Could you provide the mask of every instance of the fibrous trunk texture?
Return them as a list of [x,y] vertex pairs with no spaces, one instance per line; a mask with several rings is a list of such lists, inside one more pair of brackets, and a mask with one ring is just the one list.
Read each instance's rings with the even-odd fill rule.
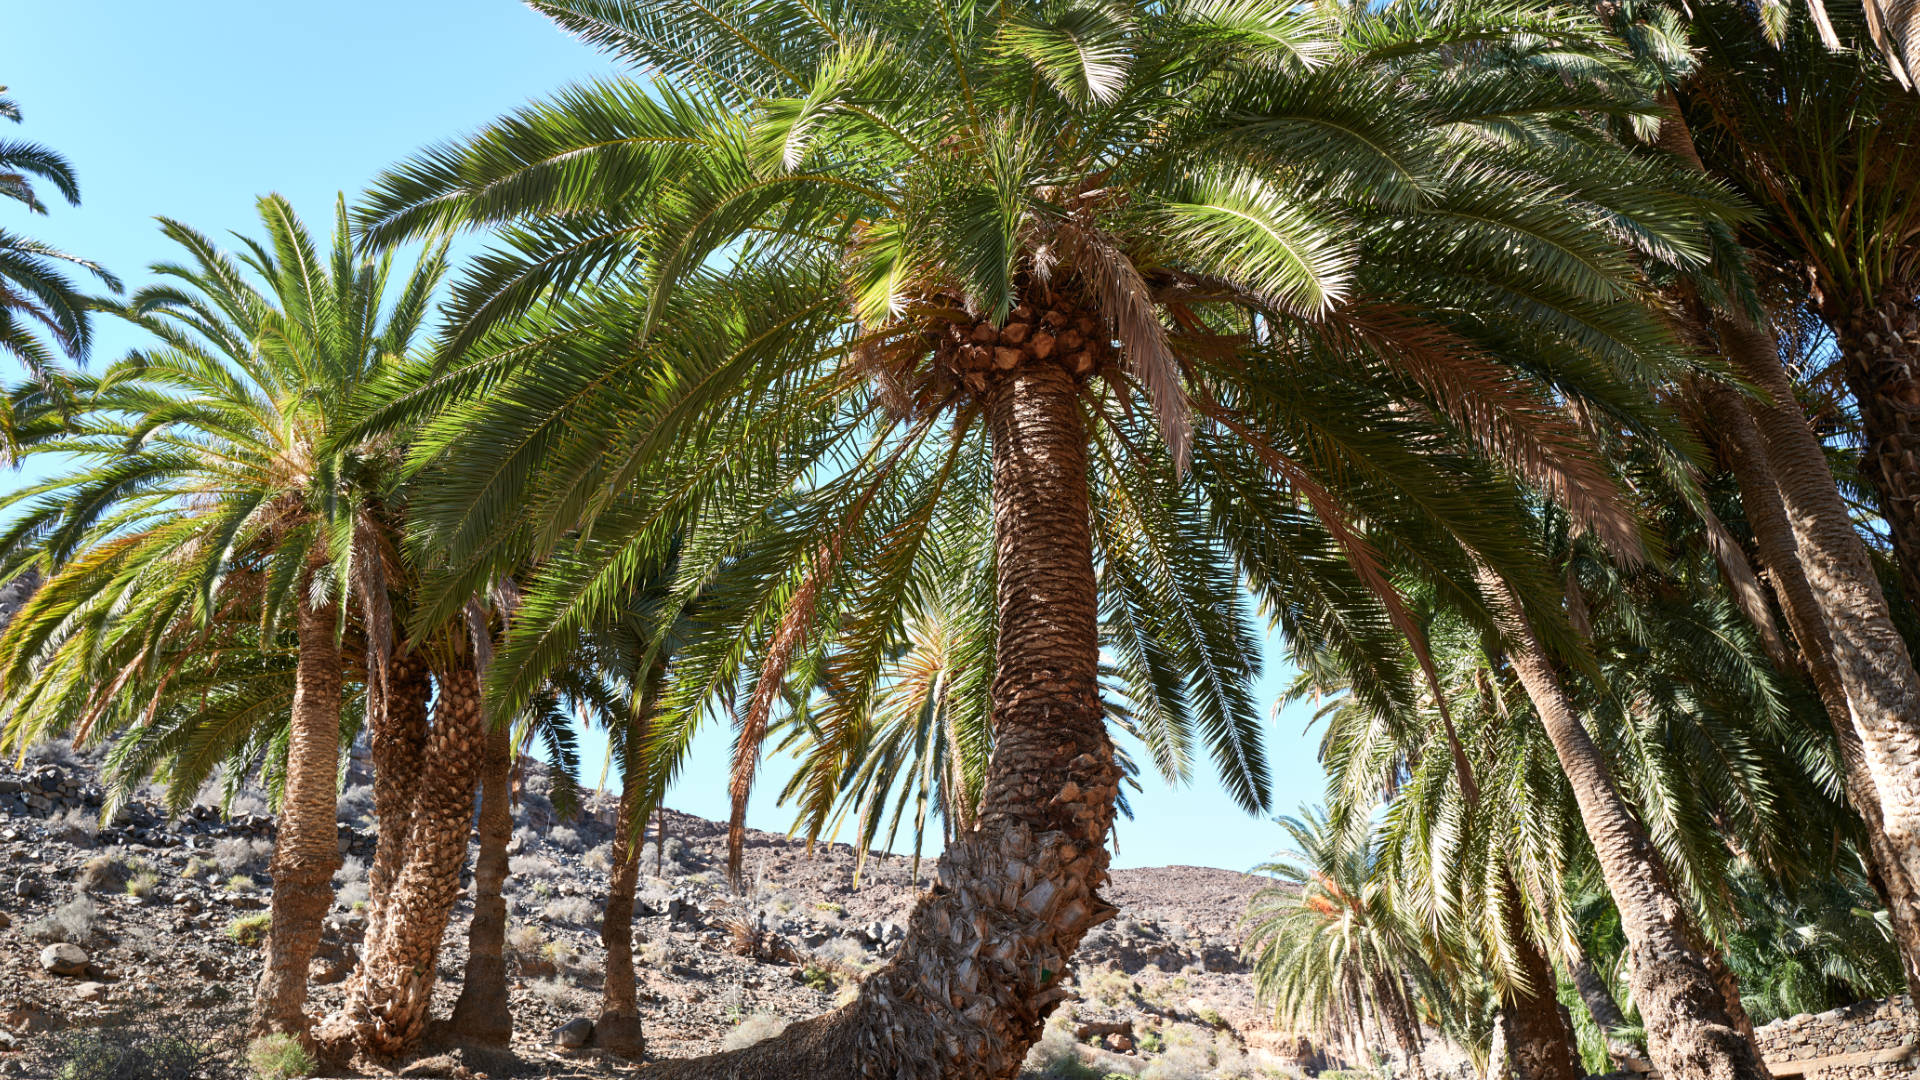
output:
[[405,854],[405,835],[410,819],[416,780],[427,731],[427,712],[432,684],[425,660],[418,652],[403,646],[396,648],[388,662],[384,693],[369,693],[369,746],[373,769],[373,798],[379,837],[370,870],[365,940],[376,940]]
[[1723,967],[1702,948],[1661,858],[1614,783],[1601,754],[1582,725],[1516,596],[1499,576],[1483,568],[1480,582],[1504,624],[1512,664],[1555,749],[1628,938],[1634,997],[1646,1025],[1651,1059],[1667,1080],[1764,1080],[1768,1075],[1738,1007],[1722,993]]
[[402,869],[393,887],[380,938],[366,940],[363,962],[351,983],[340,1011],[327,1018],[320,1039],[336,1052],[346,1044],[374,1058],[392,1057],[411,1048],[423,1034],[430,1010],[440,944],[460,889],[460,873],[466,857],[476,779],[485,753],[486,735],[477,676],[470,665],[455,665],[437,674],[438,694],[418,774]]
[[[336,781],[340,735],[341,659],[335,632],[337,610],[332,605],[316,608],[302,599],[297,617],[297,661],[285,785],[271,869],[273,888],[266,966],[256,992],[251,1025],[252,1035],[291,1034],[306,1038],[309,1021],[305,1012],[309,965],[321,937],[322,921],[333,900],[331,878],[341,864],[336,817]],[[303,578],[300,596],[311,595]]]
[[[1903,638],[1895,627],[1868,554],[1836,486],[1823,451],[1797,403],[1771,332],[1721,319],[1721,340],[1736,369],[1772,399],[1750,405],[1796,544],[1797,560],[1828,636],[1833,668],[1841,687],[1864,769],[1871,782],[1879,820],[1873,852],[1896,906],[1901,894],[1911,898],[1920,879],[1920,682]],[[1907,970],[1920,972],[1920,931],[1910,907],[1896,924]],[[1841,738],[1842,753],[1852,753],[1852,740]],[[1872,811],[1862,811],[1871,830],[1876,824]],[[1856,777],[1849,784],[1850,799],[1860,786]]]
[[1920,891],[1891,847],[1883,827],[1879,799],[1834,661],[1832,640],[1798,554],[1796,543],[1762,439],[1745,399],[1730,387],[1719,385],[1707,388],[1702,398],[1709,421],[1720,436],[1739,491],[1758,554],[1835,733],[1846,797],[1867,826],[1869,875],[1890,915],[1910,994],[1920,1001]]
[[512,831],[510,776],[512,764],[512,735],[506,724],[492,726],[488,732],[480,782],[480,808],[477,831],[478,844],[472,885],[473,909],[468,935],[469,959],[461,991],[446,1028],[450,1042],[504,1047],[511,1042],[512,1020],[509,1005],[505,952],[507,912],[503,888],[509,871],[508,849]]
[[641,735],[629,732],[622,770],[622,785],[609,872],[608,897],[602,923],[602,942],[607,954],[601,1012],[594,1029],[595,1046],[631,1060],[640,1060],[646,1051],[638,1005],[633,943],[633,913],[640,866],[640,837],[645,825],[641,795],[641,777],[634,745]]
[[1914,288],[1895,289],[1887,299],[1876,305],[1863,305],[1830,320],[1841,355],[1846,381],[1858,406],[1865,442],[1864,472],[1877,489],[1908,601],[1920,605],[1920,369],[1920,306],[1914,305]]
[[1511,1056],[1513,1080],[1579,1080],[1583,1073],[1579,1066],[1573,1035],[1555,995],[1556,980],[1548,959],[1534,939],[1524,913],[1517,886],[1509,873],[1504,879],[1502,893],[1503,916],[1519,973],[1526,984],[1512,986],[1503,991],[1501,1007],[1508,1017],[1508,1051]]
[[1396,972],[1375,976],[1376,987],[1375,998],[1384,1014],[1385,1024],[1406,1059],[1413,1080],[1427,1080],[1423,1055],[1424,1045],[1420,1030],[1410,1011],[1408,996]]
[[1086,931],[1115,912],[1096,893],[1106,877],[1106,837],[1112,818],[1118,778],[1097,695],[1098,650],[1085,449],[1077,380],[1068,368],[1027,352],[990,376],[984,392],[992,436],[999,639],[992,701],[995,744],[977,824],[944,852],[936,884],[919,898],[898,954],[864,983],[858,999],[834,1013],[795,1024],[780,1037],[717,1057],[665,1063],[654,1076],[904,1080],[1000,1080],[1015,1074],[1048,1015],[1068,991],[1063,983],[1072,954]]
[[[1874,848],[1889,890],[1899,888],[1898,879],[1920,886],[1920,679],[1905,643],[1894,624],[1869,556],[1838,490],[1820,442],[1811,429],[1780,358],[1778,341],[1771,328],[1739,316],[1721,315],[1711,320],[1723,352],[1736,370],[1765,396],[1749,406],[1795,542],[1796,555],[1830,639],[1831,658],[1879,805],[1881,843]],[[1685,121],[1669,98],[1668,114],[1661,124],[1659,144],[1695,171],[1705,172]],[[1920,969],[1920,947],[1911,928],[1899,933],[1910,983]],[[1913,330],[1912,323],[1895,320],[1893,325]]]

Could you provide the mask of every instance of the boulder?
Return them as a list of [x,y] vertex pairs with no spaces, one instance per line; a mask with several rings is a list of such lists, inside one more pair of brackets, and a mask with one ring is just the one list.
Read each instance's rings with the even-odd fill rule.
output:
[[68,943],[58,943],[46,947],[40,954],[40,962],[42,969],[57,976],[74,977],[82,975],[86,972],[89,959],[88,954],[78,946]]

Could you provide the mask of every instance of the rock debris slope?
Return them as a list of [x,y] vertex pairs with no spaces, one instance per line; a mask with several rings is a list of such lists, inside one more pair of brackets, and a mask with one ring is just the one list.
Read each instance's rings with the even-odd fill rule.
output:
[[[273,823],[257,793],[242,793],[224,813],[208,800],[170,820],[149,800],[135,800],[104,825],[99,820],[102,793],[90,764],[57,748],[42,748],[19,769],[0,770],[0,1076],[54,1075],[64,1032],[127,1023],[194,1033],[234,1069],[265,926]],[[747,834],[745,896],[725,889],[725,825],[668,811],[664,851],[649,832],[635,922],[644,1019],[655,1056],[687,1056],[764,1037],[790,1021],[831,1009],[888,956],[932,862],[875,855],[856,873],[855,852],[845,844],[807,845],[773,833]],[[1075,1068],[1160,1078],[1278,1074],[1312,1049],[1269,1029],[1238,953],[1237,922],[1259,880],[1220,869],[1164,867],[1116,871],[1108,893],[1121,915],[1088,936],[1077,957],[1076,991],[1029,1062],[1033,1074],[1073,1075]],[[568,820],[556,813],[543,769],[526,764],[507,889],[516,1064],[493,1061],[490,1074],[613,1075],[630,1067],[571,1047],[585,1041],[596,1013],[603,955],[598,938],[616,799],[594,792]],[[378,837],[363,760],[354,762],[339,806],[344,863],[314,973],[314,1010],[333,1007],[357,958],[366,867]],[[446,1016],[460,987],[470,903],[461,901],[443,947],[436,1014]],[[455,1058],[421,1062],[415,1073],[486,1071]]]

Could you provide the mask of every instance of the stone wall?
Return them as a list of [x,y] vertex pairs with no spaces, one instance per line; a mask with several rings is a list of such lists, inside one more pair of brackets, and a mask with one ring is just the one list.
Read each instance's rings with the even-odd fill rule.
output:
[[1799,1075],[1808,1080],[1889,1080],[1914,1076],[1920,1040],[1920,1026],[1912,1002],[1904,995],[1883,1000],[1861,1002],[1816,1015],[1802,1014],[1762,1026],[1755,1032],[1764,1057],[1775,1077]]

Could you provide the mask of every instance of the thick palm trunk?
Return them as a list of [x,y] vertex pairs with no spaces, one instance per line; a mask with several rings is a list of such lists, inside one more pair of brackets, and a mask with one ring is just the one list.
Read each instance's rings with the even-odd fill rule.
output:
[[1879,799],[1833,658],[1833,642],[1799,557],[1793,532],[1766,454],[1766,446],[1742,396],[1724,384],[1706,388],[1703,398],[1709,420],[1722,438],[1760,558],[1835,733],[1844,787],[1850,803],[1866,824],[1870,876],[1890,916],[1910,994],[1920,1001],[1920,891],[1889,843],[1883,825]]
[[664,1077],[770,1077],[998,1080],[1015,1074],[1048,1015],[1068,991],[1063,983],[1074,950],[1087,930],[1115,913],[1096,893],[1106,877],[1106,843],[1118,778],[1097,695],[1096,593],[1091,554],[1085,439],[1074,376],[1052,362],[1028,359],[1003,374],[985,391],[993,444],[999,638],[992,698],[995,744],[977,824],[943,853],[937,883],[917,900],[903,944],[891,963],[865,981],[858,999],[834,1013],[795,1024],[780,1037],[731,1054],[663,1065],[653,1075]]
[[405,841],[427,729],[427,713],[431,683],[425,660],[416,650],[396,648],[388,663],[385,692],[369,700],[369,739],[373,770],[373,792],[378,838],[370,871],[365,940],[377,940],[392,890],[404,859]]
[[1702,950],[1664,864],[1634,814],[1621,797],[1599,751],[1580,722],[1516,597],[1499,576],[1483,569],[1480,582],[1504,621],[1514,670],[1540,718],[1574,794],[1586,830],[1628,938],[1634,996],[1646,1025],[1652,1061],[1668,1080],[1765,1080],[1768,1075],[1736,1004],[1723,995],[1720,964]]
[[410,1049],[424,1032],[436,979],[439,947],[460,889],[460,872],[466,857],[476,778],[485,753],[485,730],[477,676],[469,665],[438,673],[439,692],[417,780],[402,869],[394,884],[380,939],[366,941],[364,959],[339,1013],[330,1016],[320,1037],[332,1049],[348,1044],[372,1057],[390,1057]]
[[478,847],[472,885],[473,909],[468,935],[469,958],[461,991],[446,1029],[450,1042],[504,1047],[511,1042],[512,1020],[509,1005],[505,952],[507,914],[503,888],[510,867],[507,849],[511,839],[510,774],[512,763],[512,737],[507,725],[496,725],[489,730],[480,782],[480,811],[477,831]]
[[1555,994],[1556,978],[1547,957],[1536,943],[1521,907],[1519,891],[1510,874],[1504,874],[1502,893],[1503,917],[1519,974],[1525,984],[1512,986],[1503,991],[1501,1009],[1507,1016],[1508,1052],[1511,1056],[1513,1080],[1579,1080],[1582,1076],[1572,1032],[1564,1017]]
[[[320,939],[323,919],[333,898],[331,878],[342,862],[336,825],[338,748],[340,739],[341,657],[335,636],[336,610],[332,605],[316,609],[303,601],[297,616],[298,654],[285,785],[271,869],[274,884],[266,964],[255,998],[250,1029],[255,1036],[283,1033],[306,1037],[309,1021],[305,1011],[309,966]],[[303,577],[300,595],[309,594]]]
[[1875,305],[1863,305],[1830,320],[1841,355],[1847,384],[1857,403],[1865,439],[1865,472],[1878,492],[1908,601],[1920,605],[1920,369],[1920,306],[1914,305],[1912,288],[1892,290],[1890,297]]
[[639,834],[644,828],[644,818],[640,818],[641,779],[632,745],[637,736],[629,733],[627,757],[622,766],[622,785],[609,878],[608,899],[602,922],[602,942],[607,954],[601,1012],[595,1026],[594,1045],[631,1060],[640,1060],[646,1051],[638,1005],[633,945],[633,913],[640,866]]

